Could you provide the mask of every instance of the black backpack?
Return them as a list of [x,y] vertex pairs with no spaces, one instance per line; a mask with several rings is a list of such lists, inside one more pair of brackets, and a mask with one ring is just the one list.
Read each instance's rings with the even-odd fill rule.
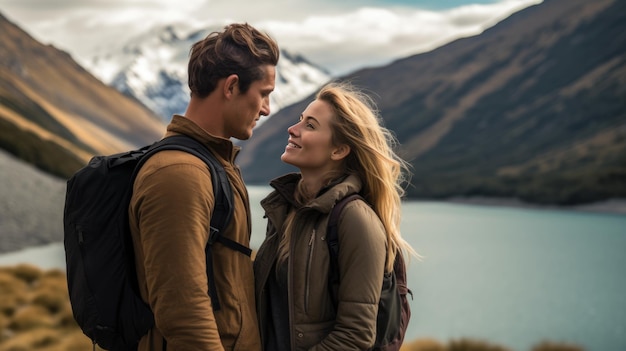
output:
[[96,156],[68,180],[64,212],[64,243],[66,259],[66,270],[70,300],[74,317],[84,334],[101,347],[108,350],[136,350],[139,341],[154,325],[154,317],[149,307],[140,297],[135,271],[134,254],[128,221],[128,206],[131,198],[133,183],[139,169],[150,156],[162,150],[182,150],[197,156],[206,163],[211,173],[216,206],[211,217],[209,242],[206,247],[208,287],[214,310],[220,309],[213,277],[211,247],[216,241],[250,256],[251,249],[218,234],[232,218],[232,190],[223,166],[204,145],[185,135],[175,135],[139,149],[108,156]]
[[[407,298],[407,294],[413,295],[411,291],[407,286],[406,275],[406,266],[402,254],[398,251],[394,262],[393,271],[385,274],[379,303],[376,328],[376,340],[374,345],[370,350],[398,351],[402,345],[411,315],[410,305]],[[352,194],[345,197],[334,206],[329,217],[327,233],[327,241],[331,255],[330,263],[329,286],[336,307],[337,303],[337,290],[339,282],[338,255],[339,250],[338,235],[338,221],[340,213],[348,202],[359,199],[365,201],[360,194]]]

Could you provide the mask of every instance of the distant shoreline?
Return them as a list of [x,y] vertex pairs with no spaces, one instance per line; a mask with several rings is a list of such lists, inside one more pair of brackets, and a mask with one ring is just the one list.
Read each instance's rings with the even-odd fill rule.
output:
[[[408,199],[405,201],[447,203],[454,204],[477,206],[498,207],[523,208],[533,210],[579,211],[585,213],[592,213],[614,215],[626,215],[626,199],[614,199],[590,204],[571,206],[543,205],[527,203],[515,198],[470,197],[454,197],[446,200],[426,200]],[[43,268],[64,268],[64,259],[62,247],[62,241],[55,241],[48,243],[42,243],[39,245],[22,247],[16,250],[5,252],[0,252],[0,266],[11,265],[22,263],[33,263]]]
[[529,203],[513,198],[504,198],[482,197],[454,197],[441,201],[456,204],[460,204],[486,206],[495,207],[502,206],[518,208],[524,208],[540,210],[542,209],[585,212],[590,213],[598,213],[622,215],[626,215],[626,198],[612,199],[588,204],[567,206],[559,205],[546,205]]
[[[525,202],[516,198],[477,196],[468,197],[458,196],[454,196],[446,199],[428,199],[408,197],[403,199],[406,201],[447,203],[496,207],[503,206],[517,208],[524,208],[540,210],[543,209],[569,211],[576,211],[592,213],[600,213],[622,215],[626,215],[626,198],[618,198],[579,205],[560,205],[538,204]],[[266,185],[248,184],[248,190],[256,195],[259,194],[269,194],[273,188]]]

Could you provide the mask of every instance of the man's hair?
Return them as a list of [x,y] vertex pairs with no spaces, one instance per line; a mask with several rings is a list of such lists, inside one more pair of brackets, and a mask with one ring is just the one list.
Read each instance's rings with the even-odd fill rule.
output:
[[190,57],[188,65],[188,83],[192,96],[203,98],[209,95],[216,87],[219,80],[233,74],[239,75],[239,88],[244,94],[248,89],[253,81],[264,79],[264,72],[260,67],[264,65],[277,65],[279,57],[279,49],[277,44],[269,35],[261,32],[248,24],[231,24],[225,27],[222,32],[212,32],[206,38],[195,43],[190,50]]

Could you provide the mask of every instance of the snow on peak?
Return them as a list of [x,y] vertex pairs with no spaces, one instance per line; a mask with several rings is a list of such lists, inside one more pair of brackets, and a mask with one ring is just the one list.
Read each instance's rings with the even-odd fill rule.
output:
[[[125,94],[134,97],[163,118],[167,122],[174,113],[184,113],[189,99],[189,90],[187,84],[187,67],[189,50],[193,44],[210,33],[221,28],[216,27],[199,29],[177,24],[155,28],[129,40],[122,48],[96,56],[87,65],[89,70],[100,79]],[[322,85],[332,78],[329,72],[308,61],[303,56],[281,49],[281,56],[276,71],[276,88],[270,97],[272,114],[284,107],[301,100],[313,93]]]

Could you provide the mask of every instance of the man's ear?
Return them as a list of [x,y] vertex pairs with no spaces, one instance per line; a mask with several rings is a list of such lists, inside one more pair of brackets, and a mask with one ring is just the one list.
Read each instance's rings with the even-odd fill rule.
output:
[[237,91],[238,93],[239,85],[238,87],[239,82],[239,78],[237,74],[232,74],[225,78],[225,81],[223,87],[223,91],[224,95],[228,98],[231,98]]
[[333,149],[333,150],[331,154],[331,159],[334,160],[338,161],[343,159],[349,155],[351,151],[350,146],[346,144],[342,144]]

